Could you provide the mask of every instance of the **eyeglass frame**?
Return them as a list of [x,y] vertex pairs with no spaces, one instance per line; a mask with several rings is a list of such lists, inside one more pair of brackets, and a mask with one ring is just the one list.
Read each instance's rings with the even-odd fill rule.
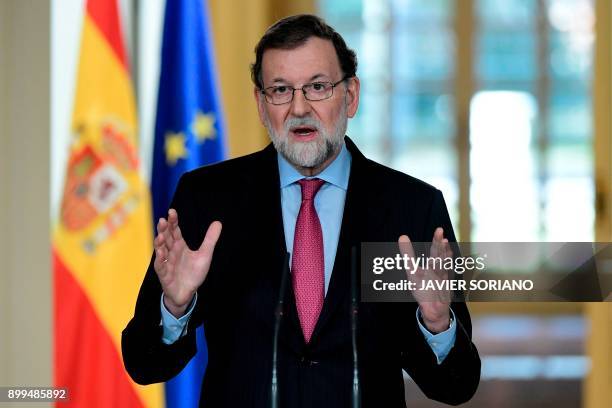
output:
[[[333,96],[334,88],[341,83],[353,77],[346,74],[344,77],[335,83],[327,81],[316,81],[309,83],[305,84],[301,87],[297,88],[287,85],[280,85],[272,86],[260,89],[261,94],[263,94],[266,102],[270,104],[275,106],[279,106],[291,103],[293,101],[295,92],[297,90],[301,90],[306,100],[311,102],[315,102],[329,99]],[[304,88],[312,85],[317,83],[324,84],[331,84],[331,92],[329,96],[321,99],[317,99],[313,100],[308,98],[306,90]],[[286,102],[278,103],[274,103],[268,100],[268,95],[266,94],[266,90],[275,88],[279,87],[286,87],[292,90],[291,98]]]

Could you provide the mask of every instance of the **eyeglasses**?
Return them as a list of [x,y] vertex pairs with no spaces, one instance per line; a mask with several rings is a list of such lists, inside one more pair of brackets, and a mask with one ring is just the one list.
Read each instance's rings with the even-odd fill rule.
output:
[[267,102],[274,105],[280,105],[290,103],[293,99],[294,93],[297,89],[302,91],[306,100],[311,101],[320,101],[330,98],[333,94],[334,88],[339,84],[349,78],[347,75],[340,80],[334,83],[330,82],[315,82],[306,84],[299,88],[294,88],[287,85],[273,86],[260,90],[264,95]]

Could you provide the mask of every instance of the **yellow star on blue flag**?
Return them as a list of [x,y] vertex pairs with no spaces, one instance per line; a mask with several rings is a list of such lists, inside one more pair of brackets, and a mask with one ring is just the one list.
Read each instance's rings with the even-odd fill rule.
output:
[[216,120],[215,115],[211,112],[204,114],[199,110],[196,114],[191,126],[192,133],[194,134],[198,142],[202,143],[209,139],[214,139],[216,135],[216,131],[214,126]]
[[[225,159],[225,131],[218,89],[219,82],[214,68],[211,29],[208,19],[207,2],[200,0],[166,0],[162,45],[162,49],[153,159],[152,183],[151,187],[154,213],[153,226],[160,217],[166,216],[179,179],[182,174],[198,167]],[[166,408],[182,408],[198,406],[200,390],[207,361],[207,350],[204,331],[201,325],[196,331],[197,353],[178,375],[166,383]]]
[[172,166],[176,165],[176,164],[179,159],[183,159],[187,157],[188,153],[186,145],[185,135],[181,132],[176,133],[168,132],[165,137],[165,149],[166,161],[168,165]]

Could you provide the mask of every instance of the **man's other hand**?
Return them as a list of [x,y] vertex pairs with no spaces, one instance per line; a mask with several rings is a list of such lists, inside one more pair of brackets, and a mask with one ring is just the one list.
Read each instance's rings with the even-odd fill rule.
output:
[[[421,290],[423,284],[429,281],[445,282],[448,278],[448,272],[443,268],[439,270],[433,269],[418,268],[416,271],[407,272],[409,280],[415,283],[416,290],[412,291],[413,295],[418,303],[421,315],[424,323],[428,330],[434,333],[439,333],[448,329],[450,324],[450,307],[451,291],[438,289],[434,290]],[[452,254],[448,241],[444,236],[443,228],[439,227],[435,230],[430,251],[430,257],[444,259]],[[403,235],[399,237],[398,242],[401,254],[414,258],[415,256],[411,241],[407,235]]]
[[211,223],[199,248],[195,251],[190,250],[182,236],[178,221],[178,214],[173,208],[168,211],[168,219],[160,218],[157,225],[157,235],[154,241],[155,255],[154,268],[160,281],[164,294],[164,303],[169,312],[178,318],[183,315],[196,292],[207,276],[211,263],[215,246],[221,233],[222,225],[218,220]]

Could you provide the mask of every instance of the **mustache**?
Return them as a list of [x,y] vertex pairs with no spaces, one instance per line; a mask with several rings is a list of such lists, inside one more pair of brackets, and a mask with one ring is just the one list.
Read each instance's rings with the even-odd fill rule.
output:
[[322,129],[320,121],[316,120],[315,118],[309,117],[299,118],[293,117],[288,119],[284,124],[284,131],[288,133],[291,128],[302,126],[312,127],[318,130]]

